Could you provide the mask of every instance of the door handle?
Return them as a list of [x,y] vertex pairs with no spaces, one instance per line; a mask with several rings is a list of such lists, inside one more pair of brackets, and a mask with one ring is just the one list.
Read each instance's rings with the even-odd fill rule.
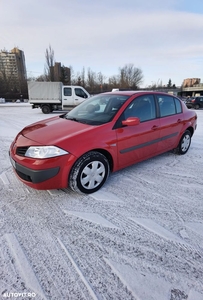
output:
[[155,130],[156,130],[160,127],[156,125],[155,125],[150,129]]
[[177,122],[178,123],[182,122],[182,120],[180,119],[178,119]]

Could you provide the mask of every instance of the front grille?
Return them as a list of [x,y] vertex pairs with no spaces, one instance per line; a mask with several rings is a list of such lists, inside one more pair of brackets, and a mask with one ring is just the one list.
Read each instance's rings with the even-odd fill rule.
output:
[[17,147],[16,152],[17,155],[21,156],[25,156],[26,150],[27,152],[28,147]]

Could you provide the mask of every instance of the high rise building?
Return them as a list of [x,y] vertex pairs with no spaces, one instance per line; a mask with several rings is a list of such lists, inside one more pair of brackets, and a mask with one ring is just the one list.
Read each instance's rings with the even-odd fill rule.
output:
[[50,68],[50,80],[53,81],[60,81],[64,83],[62,84],[70,84],[71,79],[70,76],[70,72],[71,74],[70,68],[64,66],[62,67],[60,62],[55,62],[55,65],[51,67]]
[[8,87],[13,90],[14,89],[15,89],[21,93],[22,88],[25,84],[27,78],[25,60],[24,52],[23,51],[18,49],[19,48],[14,48],[9,52],[5,50],[1,50],[0,53],[0,77],[4,83]]

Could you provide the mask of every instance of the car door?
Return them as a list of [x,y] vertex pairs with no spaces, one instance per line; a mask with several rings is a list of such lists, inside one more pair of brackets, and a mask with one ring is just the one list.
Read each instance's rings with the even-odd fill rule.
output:
[[160,133],[159,152],[164,152],[172,149],[177,146],[178,141],[179,139],[179,135],[180,133],[184,122],[182,112],[182,106],[179,99],[176,98],[168,95],[157,95],[158,104],[160,115]]
[[130,117],[137,117],[140,119],[140,123],[138,125],[128,126],[123,126],[119,124],[116,129],[117,142],[118,156],[118,164],[120,168],[124,167],[147,158],[152,156],[157,153],[160,131],[159,122],[159,118],[157,118],[155,100],[153,95],[144,95],[134,99],[121,115],[120,120],[125,120]]
[[88,98],[88,96],[84,90],[82,88],[78,87],[74,87],[74,105],[76,106],[82,102],[86,99]]
[[201,109],[203,106],[203,97],[199,97],[199,102]]
[[74,106],[74,97],[72,89],[72,87],[64,86],[62,89],[63,93],[62,91],[62,109],[67,109]]

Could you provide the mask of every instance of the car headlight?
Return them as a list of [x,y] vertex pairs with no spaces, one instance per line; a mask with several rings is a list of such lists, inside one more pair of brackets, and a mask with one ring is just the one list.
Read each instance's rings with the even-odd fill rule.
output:
[[26,157],[37,158],[43,159],[44,158],[49,158],[64,155],[70,153],[66,151],[55,146],[30,146],[27,150],[25,154]]

